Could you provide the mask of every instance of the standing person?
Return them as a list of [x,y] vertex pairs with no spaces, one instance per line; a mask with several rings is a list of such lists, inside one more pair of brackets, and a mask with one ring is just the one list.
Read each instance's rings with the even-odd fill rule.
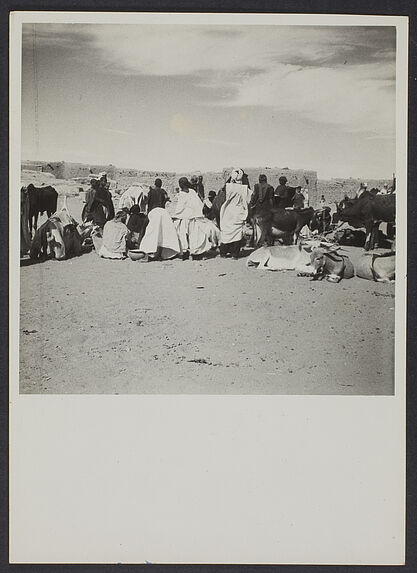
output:
[[220,210],[220,229],[221,233],[220,254],[224,258],[229,252],[234,259],[238,259],[243,241],[244,228],[248,213],[249,194],[247,185],[242,184],[242,180],[244,174],[242,169],[234,169],[231,174],[231,181],[226,184],[226,199]]
[[107,179],[107,172],[102,172],[100,173],[99,174],[99,178],[98,183],[100,192],[101,191],[103,191],[103,195],[105,195],[110,192],[110,184]]
[[151,185],[148,195],[148,200],[147,204],[148,208],[148,215],[152,209],[157,208],[165,208],[166,203],[170,200],[166,190],[162,188],[162,181],[160,178],[156,178],[154,184],[153,188]]
[[190,188],[195,189],[193,190],[197,191],[198,180],[197,175],[192,175],[190,178],[189,182]]
[[179,182],[180,190],[178,194],[178,201],[173,215],[174,225],[179,239],[183,260],[187,260],[191,254],[191,258],[198,257],[208,251],[211,247],[209,238],[210,234],[208,227],[205,223],[209,222],[203,218],[203,204],[202,202],[186,177],[180,177]]
[[304,208],[304,204],[305,198],[301,190],[301,186],[297,186],[296,189],[294,197],[293,205],[294,209],[300,209]]
[[382,189],[381,189],[379,193],[382,195],[384,195],[388,194],[388,185],[386,184],[384,184]]
[[214,220],[215,218],[215,214],[213,210],[213,202],[216,196],[216,192],[212,190],[208,193],[208,197],[204,200],[203,211],[203,216],[210,220]]
[[284,175],[279,178],[279,184],[275,190],[275,201],[274,199],[275,206],[284,208],[291,207],[293,205],[292,201],[295,193],[295,189],[287,185],[287,179]]
[[359,197],[365,196],[369,194],[367,190],[367,183],[361,181],[360,186],[356,193],[356,198],[361,198]]
[[86,194],[86,201],[82,213],[82,218],[83,222],[91,220],[102,229],[107,220],[108,221],[114,218],[114,208],[110,192],[102,187],[99,180],[95,179],[90,180],[91,189]]
[[326,205],[326,201],[324,195],[321,195],[320,204],[320,208],[323,209]]
[[304,205],[305,207],[309,207],[309,192],[308,187],[305,187],[303,191],[304,199]]
[[105,208],[106,216],[107,221],[113,219],[115,215],[114,207],[112,199],[112,195],[110,191],[110,183],[107,179],[107,172],[102,172],[99,174],[98,187],[96,194],[96,198],[101,201]]
[[256,183],[249,204],[251,208],[264,204],[273,207],[274,195],[274,189],[267,181],[267,176],[264,174],[259,174],[259,183]]
[[198,195],[202,202],[203,201],[204,203],[205,193],[203,181],[203,176],[201,175],[199,175],[197,179],[196,190]]

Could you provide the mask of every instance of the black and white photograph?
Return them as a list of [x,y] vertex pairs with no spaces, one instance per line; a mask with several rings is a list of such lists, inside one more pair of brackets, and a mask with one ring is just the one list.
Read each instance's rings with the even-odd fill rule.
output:
[[41,12],[12,12],[10,34],[10,556],[11,563],[244,563],[388,565],[404,563],[405,373],[407,246],[407,106],[408,18],[403,16],[283,14],[228,14]]
[[[20,393],[29,394],[305,394],[394,395],[396,219],[396,26],[343,26],[180,24],[82,24],[26,23],[22,25],[21,132]],[[405,201],[405,189],[399,189],[398,201]]]

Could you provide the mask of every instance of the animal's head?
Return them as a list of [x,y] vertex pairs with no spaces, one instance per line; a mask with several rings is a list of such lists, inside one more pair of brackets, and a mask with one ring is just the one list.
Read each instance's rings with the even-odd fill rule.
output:
[[355,198],[351,199],[352,198],[345,197],[337,206],[337,212],[341,221],[356,221],[360,224],[361,216],[362,203]]
[[323,276],[325,270],[326,260],[328,254],[337,254],[338,245],[332,245],[334,246],[327,247],[321,246],[313,248],[310,257],[310,263],[312,267],[313,271],[313,277]]
[[313,271],[313,276],[317,276],[322,275],[324,271],[325,261],[325,252],[323,248],[314,248],[311,253],[310,258],[310,263],[312,267]]

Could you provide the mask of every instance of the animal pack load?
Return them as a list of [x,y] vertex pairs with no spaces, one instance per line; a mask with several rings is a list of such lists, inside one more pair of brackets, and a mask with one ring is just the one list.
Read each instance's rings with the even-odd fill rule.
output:
[[36,230],[30,250],[30,255],[31,259],[46,258],[51,255],[57,260],[63,260],[73,255],[77,256],[81,254],[82,250],[82,239],[77,229],[77,223],[71,216],[65,206],[62,210],[52,216]]
[[311,272],[310,259],[310,253],[301,245],[279,246],[265,246],[258,249],[249,255],[246,264],[247,268],[256,268],[260,270],[269,270],[273,271],[288,270],[294,270],[307,273]]
[[325,249],[321,247],[318,247],[313,249],[310,256],[310,260],[313,271],[313,280],[321,280],[325,278],[330,282],[338,283],[343,279],[348,279],[354,277],[355,273],[353,265],[348,256],[337,252],[337,247],[332,249]]
[[386,253],[364,253],[357,263],[355,268],[357,277],[378,282],[393,282],[395,279],[395,262],[396,258],[394,252],[390,252]]

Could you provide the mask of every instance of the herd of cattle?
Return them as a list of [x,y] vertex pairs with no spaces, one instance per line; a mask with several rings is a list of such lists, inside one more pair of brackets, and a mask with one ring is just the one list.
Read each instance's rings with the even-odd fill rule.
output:
[[[395,226],[395,194],[381,195],[368,192],[359,198],[346,198],[336,205],[336,212],[331,216],[329,206],[316,210],[311,207],[300,209],[275,208],[267,205],[259,205],[253,209],[249,218],[252,230],[250,245],[256,249],[247,260],[247,265],[273,270],[294,269],[301,274],[308,274],[316,280],[325,277],[334,282],[356,275],[372,280],[391,281],[395,275],[395,247],[383,254],[371,253],[364,256],[354,270],[348,257],[339,254],[335,245],[330,243],[329,239],[336,243],[341,236],[338,227],[344,222],[348,223],[355,235],[361,237],[365,251],[373,250],[378,244],[380,222],[386,222],[391,240]],[[56,236],[55,244],[61,244],[61,250],[54,250],[57,259],[80,254],[82,250],[84,228],[73,219],[66,210],[60,218],[56,215],[58,194],[52,186],[46,186],[38,188],[31,184],[21,189],[21,256],[29,252],[33,260],[47,253],[46,234]],[[300,232],[306,226],[326,240],[309,250],[308,244],[299,245]],[[218,224],[223,197],[220,192],[213,201],[213,210]],[[38,216],[46,212],[49,217],[41,232],[37,228]],[[280,239],[284,246],[273,246],[276,238]]]

